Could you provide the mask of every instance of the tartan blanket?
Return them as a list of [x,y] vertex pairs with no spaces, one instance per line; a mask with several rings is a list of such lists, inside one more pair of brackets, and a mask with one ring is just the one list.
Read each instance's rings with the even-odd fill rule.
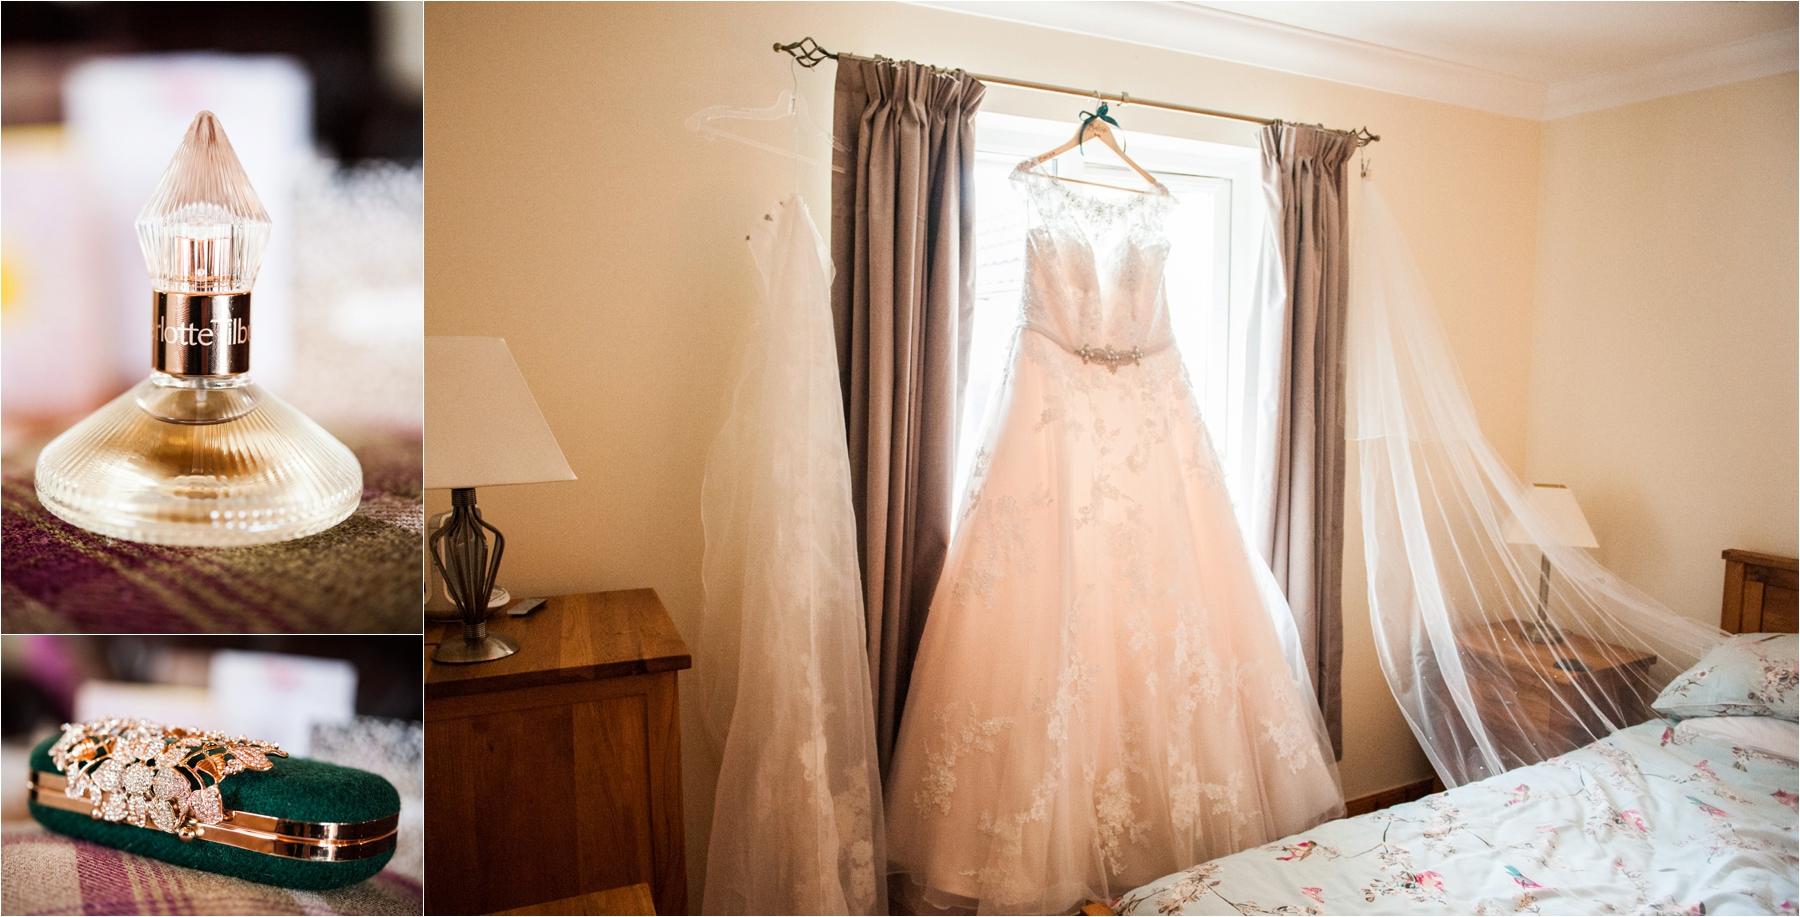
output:
[[422,886],[418,878],[401,875],[391,866],[367,881],[349,887],[327,891],[299,891],[264,885],[226,876],[182,868],[49,832],[31,821],[8,823],[0,849],[0,910],[9,915],[70,914],[418,914],[422,912]]
[[361,461],[364,475],[363,503],[349,519],[324,533],[280,544],[225,549],[154,546],[121,541],[81,530],[51,515],[35,498],[35,457],[47,438],[9,447],[0,461],[0,551],[4,556],[4,576],[0,583],[0,623],[8,633],[418,633],[421,625],[422,449],[419,433],[362,430],[339,436]]

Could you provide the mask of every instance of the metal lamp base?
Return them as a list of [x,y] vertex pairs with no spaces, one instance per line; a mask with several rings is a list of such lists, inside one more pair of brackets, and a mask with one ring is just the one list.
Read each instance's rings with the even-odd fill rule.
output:
[[465,626],[464,634],[459,638],[448,639],[439,644],[432,657],[435,662],[458,664],[492,661],[514,654],[518,649],[517,645],[503,636],[488,633],[486,623],[482,623],[473,627]]
[[1567,641],[1559,628],[1552,624],[1548,614],[1549,596],[1549,588],[1552,571],[1551,562],[1547,553],[1541,553],[1540,580],[1535,622],[1524,626],[1524,638],[1534,645],[1557,645]]
[[1524,626],[1524,638],[1527,642],[1538,645],[1558,645],[1566,642],[1567,638],[1557,629],[1546,622],[1540,621]]
[[[491,612],[489,603],[496,590],[495,581],[506,541],[498,529],[483,521],[477,508],[474,488],[454,488],[452,492],[453,509],[446,521],[431,534],[428,544],[434,568],[443,578],[448,596],[457,607],[463,624],[462,639],[449,638],[440,644],[432,657],[434,661],[459,664],[493,661],[517,652],[517,645],[506,638],[488,633],[487,619]],[[488,541],[489,533],[492,537],[491,552]]]

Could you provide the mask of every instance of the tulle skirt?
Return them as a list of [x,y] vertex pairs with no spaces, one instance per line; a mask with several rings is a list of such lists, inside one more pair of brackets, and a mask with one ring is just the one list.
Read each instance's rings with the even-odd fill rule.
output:
[[1114,370],[1082,361],[1039,334],[1021,332],[919,650],[888,782],[889,857],[898,890],[913,906],[989,912],[1055,913],[1116,895],[1175,870],[1282,836],[1342,814],[1342,797],[1319,711],[1299,665],[1291,618],[1260,559],[1248,551],[1178,355],[1171,347]]

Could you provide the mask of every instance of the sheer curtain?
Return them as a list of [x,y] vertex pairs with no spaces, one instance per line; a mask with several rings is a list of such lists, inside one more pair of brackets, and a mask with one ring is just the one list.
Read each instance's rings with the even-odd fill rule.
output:
[[756,224],[749,243],[760,273],[761,293],[734,379],[730,411],[708,454],[702,497],[704,613],[697,669],[709,736],[722,748],[703,899],[707,913],[784,914],[885,914],[883,817],[843,416],[829,303],[829,268],[820,238],[801,198],[793,196]]
[[1676,614],[1605,569],[1580,550],[1558,542],[1558,526],[1533,503],[1530,493],[1484,439],[1408,245],[1373,180],[1364,180],[1351,235],[1351,278],[1348,341],[1348,437],[1357,457],[1371,616],[1378,656],[1396,699],[1441,779],[1451,787],[1552,757],[1654,716],[1648,705],[1662,687],[1724,638],[1716,628]]

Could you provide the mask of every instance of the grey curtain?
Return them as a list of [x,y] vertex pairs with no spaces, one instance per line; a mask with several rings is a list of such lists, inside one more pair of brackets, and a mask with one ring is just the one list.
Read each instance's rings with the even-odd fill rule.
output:
[[1345,460],[1344,344],[1348,282],[1346,166],[1357,145],[1347,133],[1277,122],[1261,133],[1263,183],[1271,214],[1273,250],[1265,253],[1263,300],[1283,326],[1284,345],[1275,375],[1278,415],[1275,421],[1273,495],[1265,504],[1271,517],[1254,528],[1267,536],[1262,550],[1292,609],[1335,753],[1342,755],[1341,688],[1342,644],[1341,586]]
[[836,271],[832,291],[864,586],[869,658],[874,690],[878,750],[884,774],[888,765],[922,628],[947,551],[953,500],[954,445],[973,305],[974,231],[974,116],[986,88],[960,71],[948,72],[912,63],[844,57],[838,61],[833,132],[842,145],[832,187],[831,250]]

